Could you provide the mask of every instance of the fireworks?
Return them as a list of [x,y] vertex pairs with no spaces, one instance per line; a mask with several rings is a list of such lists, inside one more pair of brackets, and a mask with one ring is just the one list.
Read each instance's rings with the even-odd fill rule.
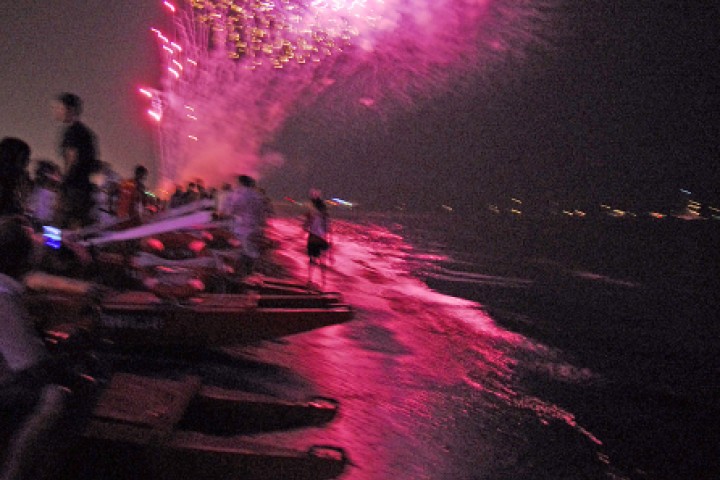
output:
[[254,68],[267,61],[275,68],[281,68],[292,61],[301,64],[321,61],[322,57],[331,55],[350,44],[351,39],[357,34],[345,17],[332,17],[325,22],[317,13],[317,9],[328,8],[332,11],[337,11],[340,7],[337,2],[314,1],[307,6],[301,2],[288,0],[270,1],[255,0],[245,1],[215,1],[193,0],[192,5],[197,21],[207,24],[213,33],[210,41],[219,44],[226,48],[229,58],[236,60],[247,60],[249,65]]
[[172,34],[153,29],[163,54],[165,72],[160,89],[142,88],[141,93],[150,99],[149,115],[158,122],[161,176],[167,182],[202,176],[215,184],[241,171],[259,176],[268,164],[277,165],[283,161],[267,147],[288,116],[318,99],[321,94],[333,95],[337,115],[352,107],[378,110],[392,105],[412,103],[413,99],[448,87],[451,81],[499,58],[515,55],[532,39],[540,11],[535,0],[186,0],[182,3],[163,2],[173,19]]

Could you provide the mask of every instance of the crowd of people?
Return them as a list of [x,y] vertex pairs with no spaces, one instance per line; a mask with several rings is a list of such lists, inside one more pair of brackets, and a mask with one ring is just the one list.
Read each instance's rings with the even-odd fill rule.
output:
[[[202,179],[194,179],[184,188],[178,184],[170,199],[161,201],[147,191],[148,168],[137,164],[131,178],[123,179],[106,163],[99,161],[96,135],[80,120],[83,105],[79,96],[62,92],[53,102],[54,117],[64,126],[58,147],[59,163],[44,159],[35,160],[34,172],[30,173],[31,147],[21,139],[7,136],[0,141],[0,279],[0,479],[39,478],[37,457],[42,445],[40,438],[60,418],[65,396],[64,389],[58,385],[48,364],[49,356],[23,303],[23,277],[33,266],[34,254],[42,243],[42,227],[53,226],[60,229],[80,229],[94,225],[124,222],[129,225],[151,221],[152,216],[166,209],[181,208],[201,200],[214,205],[216,218],[226,220],[240,246],[243,274],[252,273],[261,254],[267,220],[273,213],[270,199],[251,176],[238,175],[236,187],[227,182],[220,188],[207,189]],[[311,209],[305,215],[304,229],[307,233],[307,251],[309,259],[308,283],[329,247],[329,222],[326,205],[318,191],[311,191]]]

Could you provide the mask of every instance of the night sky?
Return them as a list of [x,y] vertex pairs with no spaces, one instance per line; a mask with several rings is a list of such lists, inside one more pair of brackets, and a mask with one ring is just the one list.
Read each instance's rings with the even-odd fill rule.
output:
[[[639,207],[671,198],[683,187],[702,200],[718,201],[720,167],[720,4],[715,2],[567,1],[552,9],[539,40],[520,57],[496,66],[404,111],[358,114],[337,119],[323,113],[322,102],[290,119],[273,144],[286,158],[285,165],[262,180],[272,196],[301,195],[313,184],[332,194],[378,207],[404,203],[425,207],[442,203],[465,206],[510,196],[543,201],[616,202]],[[149,28],[162,23],[161,2],[133,0],[114,2],[56,0],[52,2],[27,1],[0,9],[0,23],[3,33],[0,82],[3,110],[0,122],[0,136],[19,136],[32,145],[34,158],[58,158],[55,150],[58,128],[50,116],[49,102],[56,93],[67,90],[78,93],[86,102],[85,120],[98,134],[102,156],[126,176],[137,162],[155,167],[152,125],[144,115],[145,105],[134,90],[140,84],[158,84],[158,51]]]

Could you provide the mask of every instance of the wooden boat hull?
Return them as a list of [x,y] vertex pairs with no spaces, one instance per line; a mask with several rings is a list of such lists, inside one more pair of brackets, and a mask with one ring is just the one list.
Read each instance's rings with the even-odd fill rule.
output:
[[[306,451],[260,443],[238,435],[243,433],[252,415],[273,415],[288,411],[292,417],[303,413],[312,416],[319,412],[326,421],[331,419],[337,406],[333,401],[287,402],[266,396],[202,385],[198,377],[186,377],[181,380],[160,379],[122,373],[115,375],[100,396],[89,420],[81,433],[68,469],[61,478],[139,478],[174,479],[178,478],[209,479],[314,479],[333,478],[341,474],[348,460],[341,448],[323,446],[313,447]],[[226,422],[225,432],[199,432],[192,429],[193,419],[203,418]],[[274,426],[280,428],[303,426],[295,424]],[[207,430],[208,422],[202,422],[202,427]]]
[[312,447],[305,451],[274,446],[246,440],[218,438],[210,438],[191,432],[181,432],[173,434],[172,438],[162,445],[140,445],[126,440],[139,435],[137,427],[96,425],[76,448],[83,453],[82,460],[77,462],[75,471],[62,477],[77,480],[88,478],[117,479],[136,479],[140,478],[174,480],[182,478],[217,480],[318,480],[336,478],[342,474],[348,461],[342,449],[324,446]]
[[110,298],[103,302],[96,326],[98,333],[109,340],[121,343],[139,344],[143,343],[177,345],[227,345],[252,342],[291,335],[348,321],[352,318],[352,311],[349,306],[339,304],[322,307],[258,307],[258,297],[245,295],[199,295],[183,303],[165,302],[152,295],[141,292],[132,292]]
[[94,335],[119,345],[137,346],[154,345],[229,346],[283,337],[345,322],[353,319],[353,312],[350,306],[343,304],[338,295],[294,296],[279,296],[202,294],[181,302],[171,299],[162,299],[148,292],[134,291],[108,295],[94,308],[90,309],[79,300],[56,295],[35,296],[31,301],[31,312],[40,317],[47,334],[62,336],[64,331],[82,326]]

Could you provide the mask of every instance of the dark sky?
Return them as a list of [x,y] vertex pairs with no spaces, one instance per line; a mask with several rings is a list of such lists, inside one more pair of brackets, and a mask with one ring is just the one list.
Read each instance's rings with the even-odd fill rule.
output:
[[24,0],[20,2],[3,2],[0,8],[0,28],[3,32],[0,47],[0,102],[2,109],[0,120],[0,136],[15,136],[25,139],[33,150],[33,157],[57,160],[56,145],[60,126],[51,118],[50,101],[61,91],[75,92],[83,98],[86,107],[83,118],[98,135],[103,158],[118,166],[121,173],[128,174],[135,163],[144,162],[152,163],[154,155],[151,130],[143,115],[144,103],[135,92],[140,83],[156,82],[158,57],[150,27],[163,18],[159,1],[124,0],[117,2],[62,0]]
[[[720,142],[720,5],[716,2],[682,1],[569,1],[554,11],[539,45],[531,47],[524,58],[498,67],[409,111],[378,117],[362,114],[337,120],[310,110],[290,120],[274,144],[286,157],[285,166],[264,180],[272,195],[300,195],[312,184],[327,192],[371,204],[418,203],[429,206],[439,203],[462,205],[512,195],[527,198],[636,203],[671,196],[684,187],[702,198],[718,200]],[[55,157],[56,126],[50,118],[48,102],[57,91],[74,90],[87,101],[85,120],[99,134],[103,156],[127,175],[134,163],[154,164],[153,134],[134,89],[140,83],[153,83],[157,77],[157,54],[149,28],[162,18],[159,2],[134,0],[114,2],[56,0],[52,2],[28,1],[0,9],[0,26],[3,31],[0,83],[3,109],[0,134],[20,136],[30,143],[38,157]]]

